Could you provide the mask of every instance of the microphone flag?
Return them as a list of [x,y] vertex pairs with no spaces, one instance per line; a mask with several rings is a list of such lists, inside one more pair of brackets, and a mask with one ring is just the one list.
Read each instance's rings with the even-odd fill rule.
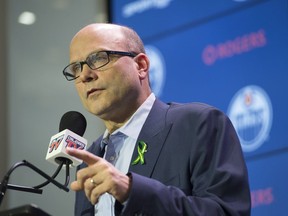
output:
[[71,156],[66,153],[66,148],[68,147],[82,150],[86,150],[87,144],[87,140],[84,138],[69,130],[70,129],[66,129],[62,131],[51,137],[49,144],[49,145],[46,156],[46,160],[56,165],[59,165],[63,159],[68,160],[70,160],[70,165],[73,167],[80,165],[83,161],[77,158]]

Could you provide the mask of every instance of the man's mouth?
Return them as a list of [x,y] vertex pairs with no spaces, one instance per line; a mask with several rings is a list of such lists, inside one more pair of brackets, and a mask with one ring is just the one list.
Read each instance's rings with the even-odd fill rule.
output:
[[87,98],[92,94],[95,92],[99,91],[100,90],[102,89],[92,88],[94,89],[89,89],[91,90],[87,91],[87,96],[86,94]]

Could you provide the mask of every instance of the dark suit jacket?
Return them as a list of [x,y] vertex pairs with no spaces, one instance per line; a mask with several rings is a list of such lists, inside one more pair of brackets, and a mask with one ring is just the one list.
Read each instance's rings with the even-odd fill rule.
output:
[[[132,186],[130,195],[125,208],[121,210],[121,204],[117,202],[115,206],[116,215],[136,215],[175,216],[179,215],[198,216],[212,216],[237,215],[246,216],[250,215],[250,195],[247,172],[240,144],[232,124],[225,114],[210,106],[198,103],[182,104],[165,104],[160,101],[156,100],[140,133],[138,140],[146,141],[148,147],[145,157],[145,164],[130,165],[129,172],[132,178]],[[94,216],[94,208],[86,198],[84,192],[76,192],[75,215],[85,215]],[[100,155],[100,145],[101,137],[88,149],[95,154]],[[137,148],[135,148],[132,160],[137,159]],[[80,165],[80,169],[86,165]]]

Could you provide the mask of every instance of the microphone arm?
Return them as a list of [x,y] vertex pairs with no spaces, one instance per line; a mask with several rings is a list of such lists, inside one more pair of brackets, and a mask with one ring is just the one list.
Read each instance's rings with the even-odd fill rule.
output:
[[44,172],[32,164],[25,160],[21,161],[24,162],[24,165],[27,166],[39,174],[43,177],[47,179],[48,181],[52,183],[59,188],[65,190],[63,191],[69,192],[69,189],[64,185],[60,183],[53,178],[48,175]]
[[[60,163],[57,169],[53,175],[52,174],[51,178],[55,179],[61,170],[63,166],[64,162]],[[48,179],[47,181],[43,183],[36,186],[33,187],[35,188],[41,188],[49,184],[50,182]],[[67,186],[66,184],[65,186]]]
[[[42,192],[41,187],[45,186],[50,183],[52,183],[59,188],[64,190],[64,191],[68,192],[69,190],[67,186],[69,182],[69,170],[69,166],[67,167],[66,174],[66,178],[65,185],[63,185],[54,179],[58,174],[62,167],[64,163],[64,162],[60,164],[58,168],[52,177],[51,177],[41,170],[32,164],[25,160],[23,160],[23,161],[15,163],[9,170],[6,174],[1,182],[0,187],[0,207],[7,189],[11,189],[28,192],[36,193],[41,194]],[[8,183],[10,176],[15,169],[21,166],[25,166],[30,168],[34,171],[39,174],[47,180],[46,182],[37,186],[33,187],[20,186],[16,185],[12,185],[8,184]],[[67,162],[66,165],[68,164]]]
[[[17,190],[18,191],[27,192],[39,194],[42,194],[43,190],[41,189],[40,189],[33,187],[23,186],[11,184],[8,184],[7,187],[7,189]],[[1,182],[0,185],[1,187]]]

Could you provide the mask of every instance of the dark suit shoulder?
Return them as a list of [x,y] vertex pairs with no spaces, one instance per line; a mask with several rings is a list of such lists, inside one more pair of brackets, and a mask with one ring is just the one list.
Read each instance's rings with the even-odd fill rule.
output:
[[184,103],[180,103],[172,102],[167,104],[171,107],[169,107],[169,112],[181,114],[180,113],[186,114],[190,114],[195,115],[213,113],[213,112],[220,113],[225,115],[221,110],[211,105],[203,103],[198,102]]

